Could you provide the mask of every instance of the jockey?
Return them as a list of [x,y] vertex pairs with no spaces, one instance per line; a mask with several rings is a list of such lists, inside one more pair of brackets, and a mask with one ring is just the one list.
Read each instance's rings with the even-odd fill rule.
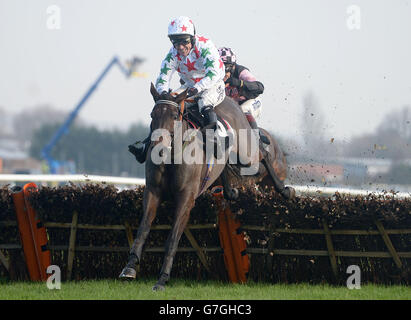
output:
[[[255,118],[259,118],[261,111],[261,95],[264,91],[264,87],[262,83],[256,80],[256,79],[249,69],[241,65],[237,64],[237,60],[236,56],[230,48],[224,47],[218,49],[221,58],[225,66],[225,75],[224,80],[226,88],[226,95],[234,99],[240,106],[240,107],[245,114],[249,122],[252,129],[258,129],[258,128]],[[262,142],[270,144],[269,139],[259,131]]]
[[[173,45],[166,56],[161,65],[161,70],[156,82],[156,89],[162,95],[168,95],[170,82],[173,73],[177,71],[180,78],[181,87],[176,91],[181,92],[188,88],[188,97],[194,97],[198,102],[199,109],[205,120],[205,124],[206,128],[215,129],[217,124],[217,116],[213,108],[221,103],[225,97],[225,85],[223,80],[225,75],[224,63],[220,58],[219,52],[210,39],[196,34],[195,27],[191,19],[184,16],[180,16],[169,23],[168,30],[168,36]],[[129,151],[134,154],[140,163],[144,163],[150,140],[150,137],[142,142],[146,145],[137,148],[136,144],[129,146]]]

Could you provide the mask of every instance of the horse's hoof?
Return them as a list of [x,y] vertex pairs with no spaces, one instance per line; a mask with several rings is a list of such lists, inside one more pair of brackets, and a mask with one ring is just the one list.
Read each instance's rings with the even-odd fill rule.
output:
[[294,188],[290,187],[285,187],[283,194],[284,197],[289,200],[295,199],[296,193]]
[[163,291],[165,290],[165,286],[157,283],[157,284],[152,287],[152,291],[156,291],[155,292],[159,291]]
[[271,142],[270,141],[265,135],[261,134],[261,131],[260,134],[260,140],[266,145],[270,145]]
[[132,268],[128,267],[125,267],[122,271],[120,275],[119,276],[120,279],[129,280],[135,279],[136,277],[136,270]]
[[239,197],[239,192],[237,188],[231,188],[231,191],[225,192],[224,193],[226,199],[231,200],[237,200]]

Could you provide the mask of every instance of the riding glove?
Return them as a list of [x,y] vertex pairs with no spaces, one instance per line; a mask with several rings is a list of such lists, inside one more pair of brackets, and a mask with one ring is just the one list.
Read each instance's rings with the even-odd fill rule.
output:
[[187,97],[189,97],[194,96],[198,94],[198,89],[197,89],[193,87],[192,87],[188,89],[188,92]]
[[240,79],[232,77],[231,77],[227,79],[226,84],[227,82],[230,86],[235,87],[239,87],[241,88],[243,84],[243,83]]

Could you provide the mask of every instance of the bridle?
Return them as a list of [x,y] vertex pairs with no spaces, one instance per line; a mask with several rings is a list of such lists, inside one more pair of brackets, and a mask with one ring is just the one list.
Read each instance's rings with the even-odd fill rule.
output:
[[167,100],[158,100],[155,102],[155,106],[157,106],[159,104],[163,104],[170,105],[176,107],[179,113],[179,118],[180,122],[183,118],[184,112],[184,100],[182,100],[180,105],[177,103],[173,101]]
[[171,105],[177,108],[178,109],[180,109],[178,104],[176,102],[168,100],[158,100],[155,102],[155,106],[159,104],[166,104]]

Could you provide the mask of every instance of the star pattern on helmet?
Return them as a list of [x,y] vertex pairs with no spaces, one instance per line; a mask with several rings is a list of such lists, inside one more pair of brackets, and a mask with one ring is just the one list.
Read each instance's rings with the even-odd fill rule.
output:
[[213,67],[214,63],[214,61],[207,58],[205,64],[204,62],[204,67],[206,68]]
[[175,23],[174,19],[171,23],[171,24],[173,27]]
[[201,36],[197,38],[199,39],[198,40],[203,42],[206,43],[209,39],[204,38],[206,37]]
[[184,63],[184,64],[187,68],[189,72],[193,70],[197,70],[194,65],[196,61],[189,62],[191,61],[187,58],[187,63]]
[[205,58],[208,54],[210,54],[209,48],[204,48],[202,49],[201,50],[201,57]]
[[183,25],[181,28],[182,30],[180,31],[184,32],[187,31],[187,27]]

